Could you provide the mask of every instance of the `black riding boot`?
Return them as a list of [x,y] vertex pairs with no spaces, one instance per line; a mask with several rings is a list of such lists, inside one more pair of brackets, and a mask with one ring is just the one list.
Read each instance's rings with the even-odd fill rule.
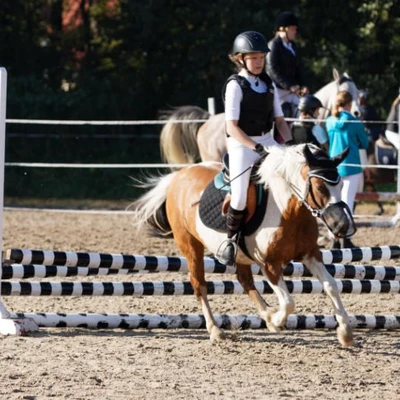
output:
[[222,248],[221,251],[218,251],[217,257],[219,261],[227,266],[233,266],[235,263],[236,254],[237,250],[237,242],[240,229],[242,224],[242,220],[245,212],[244,210],[236,210],[229,206],[227,217],[227,239],[221,244],[220,248]]

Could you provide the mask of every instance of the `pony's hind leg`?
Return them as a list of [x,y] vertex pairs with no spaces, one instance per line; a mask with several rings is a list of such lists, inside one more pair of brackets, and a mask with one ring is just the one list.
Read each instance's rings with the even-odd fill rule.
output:
[[338,339],[342,346],[347,347],[354,345],[353,338],[352,329],[349,323],[349,318],[339,294],[335,279],[330,275],[321,261],[314,257],[310,257],[302,260],[311,273],[318,278],[323,285],[324,290],[331,300],[334,308],[334,312],[338,323],[337,333]]
[[217,325],[210,307],[207,295],[207,286],[205,278],[204,265],[204,247],[202,243],[193,237],[186,238],[185,240],[181,240],[175,236],[175,239],[183,255],[186,257],[188,265],[190,281],[194,290],[194,294],[201,305],[202,310],[206,323],[206,327],[210,335],[210,341],[216,341],[226,338],[223,332]]
[[254,280],[250,265],[237,264],[237,275],[238,279],[244,290],[248,295],[252,301],[258,312],[261,318],[262,318],[267,322],[268,305],[256,288],[254,284]]

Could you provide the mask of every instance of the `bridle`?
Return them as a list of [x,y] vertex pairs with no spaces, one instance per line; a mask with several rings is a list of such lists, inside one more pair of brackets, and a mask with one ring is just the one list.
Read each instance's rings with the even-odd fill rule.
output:
[[[314,177],[321,179],[331,185],[336,186],[340,181],[340,177],[337,171],[337,169],[332,167],[333,168],[318,168],[310,169],[307,175],[305,195],[303,195],[298,187],[291,183],[288,184],[293,192],[301,202],[310,212],[313,217],[320,218],[328,230],[336,237],[351,237],[356,231],[356,227],[350,210],[345,202],[341,201],[334,203],[329,203],[324,207],[317,202],[312,187],[311,178]],[[317,206],[317,208],[312,207],[307,200],[309,193],[311,196],[313,201]]]
[[[306,187],[305,194],[303,195],[298,187],[291,183],[289,185],[296,196],[301,202],[311,213],[315,217],[321,217],[322,212],[326,207],[319,204],[315,197],[314,192],[312,188],[311,178],[315,177],[321,179],[327,183],[334,186],[340,182],[340,177],[337,172],[336,168],[316,168],[314,169],[310,169],[307,174]],[[313,201],[319,208],[314,208],[308,203],[307,198],[310,193]],[[329,173],[336,176],[333,180],[328,177]]]

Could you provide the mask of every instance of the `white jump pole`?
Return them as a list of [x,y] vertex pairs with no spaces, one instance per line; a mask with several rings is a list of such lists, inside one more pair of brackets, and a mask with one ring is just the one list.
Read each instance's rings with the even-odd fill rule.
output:
[[[5,137],[6,115],[7,74],[6,68],[0,67],[0,249],[2,255],[3,243],[3,226],[4,192],[4,179],[5,157]],[[28,318],[18,319],[11,319],[10,314],[4,305],[1,300],[1,290],[0,292],[0,334],[7,335],[13,334],[16,335],[22,335],[29,331],[33,331],[38,330],[38,325],[33,320]],[[0,256],[0,273],[2,268],[3,256]]]

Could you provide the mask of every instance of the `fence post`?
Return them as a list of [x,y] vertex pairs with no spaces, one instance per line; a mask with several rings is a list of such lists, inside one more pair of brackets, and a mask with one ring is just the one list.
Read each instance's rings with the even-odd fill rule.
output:
[[208,100],[208,111],[211,115],[215,115],[215,99],[213,97],[209,97]]
[[[7,78],[7,72],[4,67],[0,67],[0,248],[1,252],[0,263],[0,277],[2,277],[3,255],[3,233],[4,187],[5,150],[5,142],[6,110]],[[0,334],[6,335],[15,334],[19,335],[24,334],[29,331],[33,331],[38,330],[38,325],[31,319],[11,319],[10,314],[4,305],[1,300],[1,279],[0,281]]]

